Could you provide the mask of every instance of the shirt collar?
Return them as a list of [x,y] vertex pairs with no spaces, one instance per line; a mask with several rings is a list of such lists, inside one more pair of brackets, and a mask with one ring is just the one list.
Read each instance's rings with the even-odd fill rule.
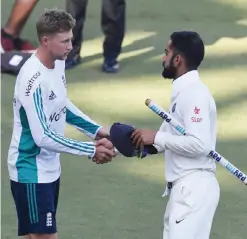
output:
[[176,95],[177,94],[183,89],[191,83],[195,82],[199,80],[200,80],[199,74],[197,70],[193,70],[191,71],[190,71],[177,78],[177,79],[173,81],[173,91]]

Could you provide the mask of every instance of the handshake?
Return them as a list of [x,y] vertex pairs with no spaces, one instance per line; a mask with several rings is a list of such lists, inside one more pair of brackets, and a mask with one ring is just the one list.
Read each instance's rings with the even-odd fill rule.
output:
[[109,162],[113,160],[111,159],[116,156],[116,151],[115,153],[114,147],[111,141],[110,142],[107,138],[103,138],[99,140],[95,143],[96,150],[95,154],[92,160],[98,164],[104,164]]
[[98,164],[103,164],[111,161],[116,155],[117,151],[121,154],[126,157],[134,157],[143,158],[150,154],[156,154],[158,153],[157,149],[153,145],[154,138],[156,134],[156,131],[136,129],[132,126],[124,124],[119,123],[115,123],[110,127],[110,132],[109,139],[103,138],[97,141],[95,146],[96,150],[93,160],[95,162]]

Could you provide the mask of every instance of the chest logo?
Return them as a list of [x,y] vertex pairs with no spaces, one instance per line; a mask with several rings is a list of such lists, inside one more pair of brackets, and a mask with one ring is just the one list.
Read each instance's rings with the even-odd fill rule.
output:
[[62,116],[66,113],[66,106],[64,107],[61,109],[60,109],[56,112],[52,114],[51,114],[49,118],[50,122],[53,122],[53,120],[58,121],[59,121]]
[[172,108],[172,113],[174,113],[176,109],[176,104],[178,103],[175,103]]
[[52,100],[56,98],[57,97],[52,89],[51,92],[49,96],[49,100]]
[[196,107],[194,109],[194,113],[197,114],[201,113],[200,112],[200,109]]

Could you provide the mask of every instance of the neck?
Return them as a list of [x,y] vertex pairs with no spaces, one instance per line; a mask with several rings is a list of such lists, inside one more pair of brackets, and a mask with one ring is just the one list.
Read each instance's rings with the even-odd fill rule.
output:
[[192,70],[186,69],[180,69],[182,70],[177,70],[179,71],[175,74],[177,75],[175,76],[173,81],[174,81],[178,78],[187,73],[191,71]]
[[43,65],[49,69],[53,69],[55,65],[55,61],[52,57],[47,51],[47,50],[42,47],[42,46],[37,49],[36,55]]

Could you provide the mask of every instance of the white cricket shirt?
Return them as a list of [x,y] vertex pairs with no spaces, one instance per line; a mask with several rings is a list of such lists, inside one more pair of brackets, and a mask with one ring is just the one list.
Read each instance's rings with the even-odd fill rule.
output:
[[94,139],[100,127],[100,126],[93,121],[78,109],[73,104],[67,97],[65,70],[65,61],[56,61],[53,69],[46,68],[39,60],[34,53],[26,62],[21,69],[17,77],[14,93],[13,106],[14,115],[13,132],[8,155],[8,167],[10,179],[14,181],[26,183],[46,183],[55,181],[60,175],[61,171],[60,164],[60,152],[64,152],[76,155],[83,155],[92,157],[95,153],[95,147],[93,142],[82,142],[64,137],[65,125],[66,122],[74,126],[92,139]]
[[154,144],[165,150],[165,177],[168,182],[173,182],[199,169],[205,169],[215,172],[216,166],[215,161],[207,156],[211,149],[215,151],[217,131],[217,115],[215,101],[207,88],[200,79],[198,71],[194,70],[185,74],[173,81],[173,87],[171,97],[171,103],[169,111],[172,116],[185,127],[187,134],[186,136],[180,134],[170,125],[164,122],[163,123],[155,137]]

